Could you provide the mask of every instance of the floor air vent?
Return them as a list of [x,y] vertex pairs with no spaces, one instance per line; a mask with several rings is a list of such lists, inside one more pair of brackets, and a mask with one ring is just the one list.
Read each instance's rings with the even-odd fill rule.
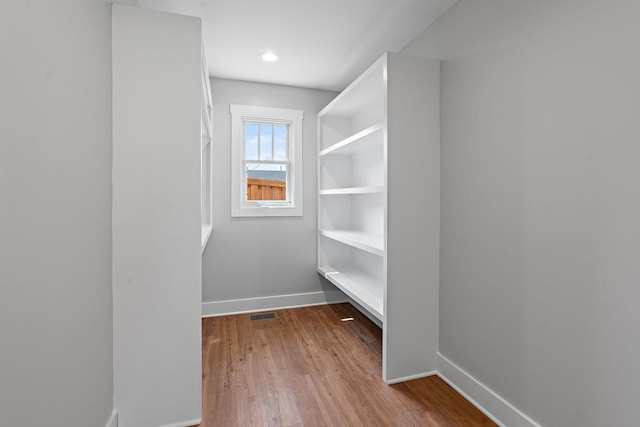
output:
[[272,312],[268,313],[254,314],[250,315],[250,320],[253,321],[260,320],[273,319],[277,318],[276,314]]

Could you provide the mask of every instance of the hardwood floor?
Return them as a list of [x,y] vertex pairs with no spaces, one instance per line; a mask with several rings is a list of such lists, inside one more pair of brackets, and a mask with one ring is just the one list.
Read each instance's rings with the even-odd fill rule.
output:
[[200,427],[253,426],[403,426],[496,426],[492,422],[439,378],[435,376],[388,386],[381,379],[381,330],[348,303],[274,311],[278,318],[251,321],[248,314],[203,319],[203,421]]

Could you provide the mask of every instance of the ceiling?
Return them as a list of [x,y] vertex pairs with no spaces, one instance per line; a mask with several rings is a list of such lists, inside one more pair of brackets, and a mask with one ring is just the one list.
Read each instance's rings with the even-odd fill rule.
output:
[[[145,8],[201,17],[203,21],[204,40],[210,76],[216,77],[339,91],[343,89],[365,69],[386,51],[397,52],[451,7],[458,0],[222,0],[124,0],[119,3],[135,4]],[[267,51],[274,51],[279,57],[278,61],[269,63],[262,60],[261,55]]]

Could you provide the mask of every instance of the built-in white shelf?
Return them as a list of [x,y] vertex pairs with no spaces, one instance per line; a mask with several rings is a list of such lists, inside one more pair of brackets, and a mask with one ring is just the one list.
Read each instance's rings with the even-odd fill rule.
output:
[[213,109],[211,91],[208,72],[208,68],[205,55],[204,44],[202,44],[201,85],[202,92],[201,101],[201,161],[200,163],[201,171],[201,249],[203,253],[211,235],[213,224],[213,205],[212,188],[213,184],[212,175],[212,153],[211,144],[213,137],[213,118],[212,113]]
[[327,279],[351,298],[363,307],[378,320],[383,321],[383,300],[382,295],[383,283],[379,280],[367,274],[367,273],[354,268],[343,268],[338,270],[330,266],[325,265],[318,267],[318,271]]
[[321,229],[318,233],[328,238],[375,255],[384,256],[384,238],[383,236],[361,231],[345,230],[327,230]]
[[389,383],[417,377],[434,370],[438,345],[439,233],[440,193],[439,73],[440,64],[436,61],[404,55],[388,53],[371,66],[318,114],[317,210],[318,226],[318,272],[352,299],[355,305],[373,319],[378,319],[383,331],[382,378]]
[[320,190],[319,193],[321,195],[341,195],[364,194],[369,194],[382,193],[386,190],[384,186],[367,186],[365,187],[356,187],[342,188],[328,189]]
[[363,130],[340,141],[323,150],[319,154],[320,157],[326,156],[331,154],[346,155],[365,149],[370,149],[377,145],[382,145],[383,139],[383,132],[384,126],[382,123],[378,123]]

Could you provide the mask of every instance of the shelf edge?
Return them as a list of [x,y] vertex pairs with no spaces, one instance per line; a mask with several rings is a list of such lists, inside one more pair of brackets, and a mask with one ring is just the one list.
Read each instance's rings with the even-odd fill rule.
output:
[[339,289],[365,309],[379,321],[384,322],[384,318],[383,313],[374,308],[372,304],[364,298],[363,298],[351,289],[345,282],[340,280],[343,275],[339,272],[334,273],[336,274],[331,274],[326,278]]
[[379,122],[362,130],[324,149],[319,152],[319,157],[325,156],[339,150],[376,132],[384,129],[384,122]]
[[384,186],[367,186],[363,187],[346,187],[331,189],[327,189],[319,190],[319,195],[338,195],[361,194],[369,194],[382,193],[386,190]]
[[334,230],[318,229],[320,234],[325,237],[344,244],[369,253],[380,256],[384,256],[384,247],[375,246],[368,243],[362,240],[363,239],[354,238],[350,235],[345,236],[341,230]]

